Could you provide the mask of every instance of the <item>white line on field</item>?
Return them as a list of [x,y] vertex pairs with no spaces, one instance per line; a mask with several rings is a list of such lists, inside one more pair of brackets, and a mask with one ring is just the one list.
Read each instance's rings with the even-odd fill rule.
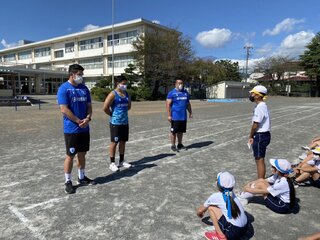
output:
[[54,198],[47,200],[49,201],[42,202],[35,204],[33,204],[29,206],[22,208],[22,210],[29,210],[37,207],[42,206],[48,205],[54,203],[59,202],[67,198],[68,196],[61,198]]
[[161,211],[161,208],[166,205],[166,204],[168,201],[167,197],[162,203],[162,204],[157,207],[156,210],[157,212]]

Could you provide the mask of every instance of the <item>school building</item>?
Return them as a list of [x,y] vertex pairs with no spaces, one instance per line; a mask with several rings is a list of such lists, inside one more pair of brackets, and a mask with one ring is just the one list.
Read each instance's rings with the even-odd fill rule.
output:
[[[19,94],[56,94],[58,88],[67,78],[67,71],[70,64],[78,63],[85,68],[85,77],[86,85],[91,89],[101,77],[112,75],[113,70],[115,76],[120,75],[129,64],[135,62],[130,53],[134,51],[132,43],[137,37],[144,34],[150,28],[158,28],[168,32],[173,30],[155,22],[140,18],[137,19],[95,29],[71,34],[41,41],[35,42],[25,41],[23,45],[0,50],[0,89],[11,89],[14,95]],[[112,31],[114,38],[114,45],[112,42]]]

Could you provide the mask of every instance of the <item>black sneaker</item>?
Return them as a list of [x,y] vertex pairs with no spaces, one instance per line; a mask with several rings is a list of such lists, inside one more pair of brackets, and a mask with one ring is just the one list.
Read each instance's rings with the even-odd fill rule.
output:
[[95,185],[96,183],[95,181],[85,176],[84,177],[83,179],[79,179],[78,177],[78,184],[81,185]]
[[175,145],[172,145],[171,148],[171,150],[175,152],[178,151],[178,150]]
[[178,150],[186,150],[186,147],[182,144],[178,144],[177,147]]
[[67,181],[65,184],[65,191],[67,194],[71,194],[75,193],[74,186],[73,188],[72,181]]

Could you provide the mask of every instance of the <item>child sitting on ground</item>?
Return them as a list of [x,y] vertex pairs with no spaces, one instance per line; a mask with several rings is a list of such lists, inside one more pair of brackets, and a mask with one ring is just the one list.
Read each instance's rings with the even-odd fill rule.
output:
[[265,205],[274,212],[283,214],[288,212],[294,207],[295,203],[295,191],[292,180],[287,176],[292,172],[291,165],[287,160],[283,159],[270,159],[270,163],[272,168],[273,175],[266,179],[259,179],[255,181],[249,182],[244,188],[245,192],[240,193],[239,199],[240,199],[242,203],[246,203],[256,194],[262,194],[264,198]]
[[307,180],[310,180],[311,184],[312,185],[316,187],[320,188],[320,149],[319,147],[317,148],[312,150],[313,155],[313,159],[309,160],[295,168],[294,169],[296,173],[296,175],[294,181],[295,187],[297,187]]
[[210,240],[217,239],[215,240],[224,239],[238,239],[245,234],[247,226],[247,217],[244,211],[243,207],[233,192],[233,189],[235,185],[235,177],[228,172],[220,172],[217,176],[217,185],[219,192],[213,193],[206,201],[206,202],[197,209],[197,213],[198,217],[202,218],[207,209],[214,226],[215,231],[211,232],[206,232],[205,237]]

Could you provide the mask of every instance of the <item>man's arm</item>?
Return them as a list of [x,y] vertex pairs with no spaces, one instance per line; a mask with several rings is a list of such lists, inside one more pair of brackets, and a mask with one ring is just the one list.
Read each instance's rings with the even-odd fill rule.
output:
[[255,133],[259,126],[259,123],[255,122],[253,122],[250,133],[248,143],[251,144],[253,143],[253,137]]
[[128,110],[132,109],[131,108],[131,97],[129,95],[128,100]]
[[189,118],[192,118],[193,117],[192,110],[190,102],[188,102],[187,109],[189,113]]
[[172,99],[167,99],[166,102],[166,108],[168,121],[171,122],[172,117],[171,116],[171,109]]
[[113,92],[110,92],[105,100],[103,107],[103,111],[108,115],[111,116],[112,112],[111,114],[110,108],[114,100],[115,96]]
[[69,119],[74,122],[78,124],[82,123],[82,120],[80,119],[72,113],[72,112],[68,107],[67,105],[60,105],[60,109],[61,113],[67,117]]

